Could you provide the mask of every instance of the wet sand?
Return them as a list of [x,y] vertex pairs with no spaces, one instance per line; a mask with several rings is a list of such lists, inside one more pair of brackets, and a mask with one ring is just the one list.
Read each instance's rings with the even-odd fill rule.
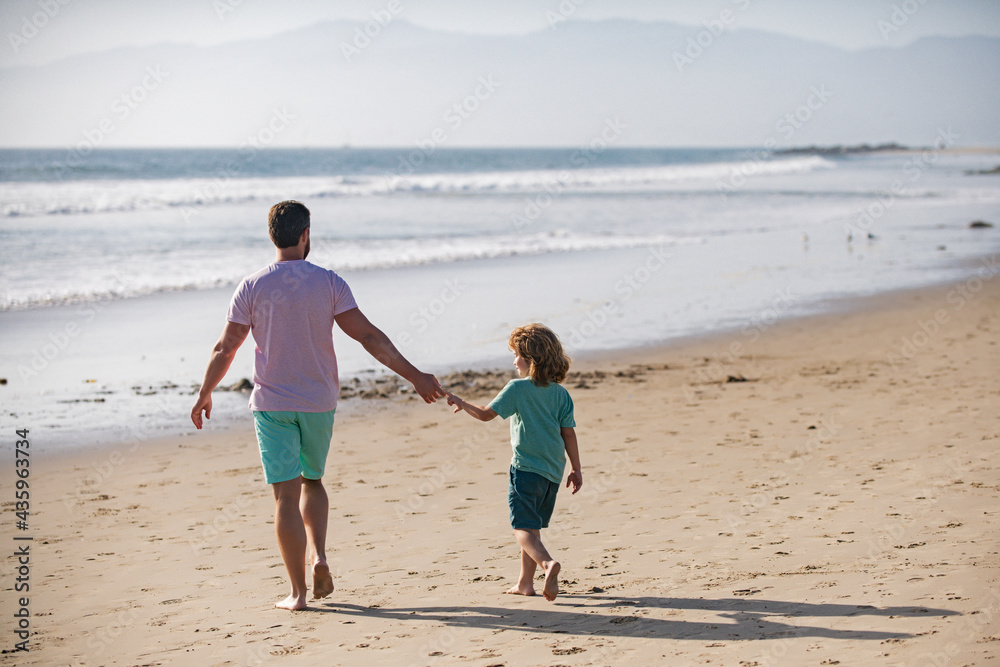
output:
[[[272,608],[287,592],[272,525],[273,500],[263,481],[249,415],[232,429],[33,460],[31,474],[30,549],[31,652],[0,655],[0,665],[164,665],[353,664],[376,665],[555,665],[988,664],[1000,655],[1000,545],[996,528],[1000,504],[1000,381],[1000,282],[988,271],[953,285],[873,297],[831,314],[745,329],[661,347],[578,360],[567,386],[574,397],[584,475],[581,494],[560,493],[553,525],[542,537],[562,564],[557,601],[502,594],[516,582],[518,550],[508,527],[505,493],[510,444],[505,422],[479,423],[440,404],[426,406],[387,383],[346,384],[326,477],[331,498],[329,553],[336,591],[295,614]],[[509,376],[502,370],[451,375],[443,381],[466,399],[487,401]],[[14,648],[15,576],[11,566],[3,577],[4,650]],[[13,468],[7,466],[0,490],[5,510],[13,505]],[[3,533],[14,533],[10,512]]]

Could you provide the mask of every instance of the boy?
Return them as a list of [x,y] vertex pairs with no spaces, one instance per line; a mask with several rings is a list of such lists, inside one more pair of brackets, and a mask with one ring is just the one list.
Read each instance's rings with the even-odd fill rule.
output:
[[540,529],[548,527],[567,456],[572,464],[566,487],[572,486],[574,495],[582,486],[582,475],[576,435],[572,400],[568,392],[560,383],[565,379],[570,362],[554,332],[540,324],[530,324],[514,329],[507,343],[515,355],[514,362],[520,379],[511,380],[487,406],[476,406],[448,393],[448,404],[455,406],[454,412],[464,411],[482,421],[511,417],[511,440],[513,456],[509,473],[508,503],[514,535],[521,548],[520,580],[506,593],[535,596],[533,581],[537,565],[545,572],[543,596],[551,602],[558,596],[559,562],[552,558],[540,539]]

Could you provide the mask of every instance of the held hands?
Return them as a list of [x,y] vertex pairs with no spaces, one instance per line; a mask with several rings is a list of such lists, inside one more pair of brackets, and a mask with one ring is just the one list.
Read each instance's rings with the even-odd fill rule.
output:
[[583,485],[582,472],[578,470],[571,471],[571,472],[567,478],[566,486],[568,489],[571,485],[573,487],[572,494],[576,494]]
[[455,408],[453,413],[464,411],[472,417],[484,422],[489,421],[499,416],[495,411],[487,406],[479,406],[469,403],[449,392],[445,392],[448,398],[447,403]]
[[414,389],[426,403],[434,403],[439,398],[444,398],[449,394],[442,388],[434,375],[427,373],[420,373],[412,382]]
[[454,407],[453,413],[457,413],[462,411],[464,402],[463,400],[451,393],[447,393],[447,404]]

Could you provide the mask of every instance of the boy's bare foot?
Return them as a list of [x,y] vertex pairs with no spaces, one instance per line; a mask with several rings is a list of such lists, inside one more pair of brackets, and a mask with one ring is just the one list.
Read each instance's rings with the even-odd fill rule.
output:
[[559,592],[558,583],[558,577],[561,567],[559,563],[555,561],[551,561],[546,569],[543,591],[543,596],[550,602],[555,600]]
[[524,586],[520,584],[517,584],[504,593],[508,594],[517,595],[532,596],[536,595],[535,591],[532,585]]
[[322,560],[313,565],[313,598],[316,599],[324,598],[334,591],[334,585],[328,564]]
[[284,609],[292,611],[304,610],[307,606],[305,596],[299,597],[292,594],[285,599],[275,604],[275,608]]

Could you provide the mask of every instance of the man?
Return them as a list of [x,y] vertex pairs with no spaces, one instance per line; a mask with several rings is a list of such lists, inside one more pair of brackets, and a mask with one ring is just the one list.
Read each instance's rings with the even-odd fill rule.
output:
[[329,503],[322,479],[330,443],[339,386],[332,332],[334,322],[383,364],[413,384],[417,393],[429,404],[446,395],[434,376],[418,370],[400,354],[390,340],[361,313],[346,282],[334,272],[305,261],[310,249],[310,216],[307,207],[296,201],[284,201],[271,208],[268,220],[270,237],[276,247],[276,261],[241,281],[231,301],[224,330],[215,346],[191,418],[197,429],[203,428],[202,416],[210,418],[213,389],[220,383],[249,332],[255,340],[254,386],[250,399],[266,482],[272,485],[275,501],[275,533],[291,585],[291,594],[274,606],[295,611],[306,608],[306,552],[312,553],[313,597],[322,599],[335,589],[325,553]]

